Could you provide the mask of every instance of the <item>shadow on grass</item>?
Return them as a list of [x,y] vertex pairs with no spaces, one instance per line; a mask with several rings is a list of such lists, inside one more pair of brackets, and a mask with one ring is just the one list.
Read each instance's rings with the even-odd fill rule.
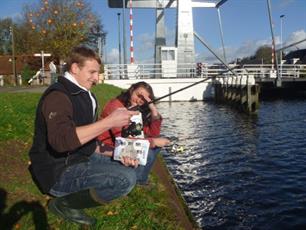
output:
[[2,188],[0,188],[0,229],[13,229],[14,227],[23,216],[29,214],[27,213],[32,213],[33,222],[35,226],[35,229],[43,230],[48,229],[48,225],[47,218],[45,210],[41,204],[39,202],[35,201],[34,202],[20,201],[11,206],[9,210],[5,213],[4,212],[4,211],[6,207],[7,191]]

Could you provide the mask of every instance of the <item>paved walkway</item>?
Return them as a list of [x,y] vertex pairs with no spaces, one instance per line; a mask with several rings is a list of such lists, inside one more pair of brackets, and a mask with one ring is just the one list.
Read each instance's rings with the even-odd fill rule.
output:
[[45,91],[47,87],[48,86],[23,86],[19,87],[21,86],[16,87],[12,86],[8,87],[4,86],[5,87],[0,87],[0,93],[5,92],[34,92],[41,93]]

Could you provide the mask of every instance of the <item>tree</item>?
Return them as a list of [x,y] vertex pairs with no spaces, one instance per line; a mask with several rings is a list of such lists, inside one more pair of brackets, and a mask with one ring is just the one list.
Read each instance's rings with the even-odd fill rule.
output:
[[255,60],[260,63],[271,64],[272,60],[271,59],[272,54],[272,50],[271,46],[269,46],[265,45],[267,46],[262,46],[258,48],[255,54]]
[[272,48],[269,46],[265,45],[258,48],[253,56],[246,57],[242,58],[241,63],[242,64],[271,64]]
[[[37,5],[28,5],[24,7],[23,19],[18,29],[19,36],[16,36],[17,51],[24,53],[29,53],[40,52],[41,50],[52,53],[53,56],[60,60],[66,58],[72,47],[82,44],[88,45],[97,50],[97,37],[106,35],[103,31],[103,27],[100,20],[98,18],[92,11],[90,4],[85,0],[41,0]],[[98,27],[100,33],[96,33]]]
[[12,50],[11,41],[10,28],[13,24],[12,19],[10,18],[0,19],[0,55],[7,55],[11,54],[11,48]]

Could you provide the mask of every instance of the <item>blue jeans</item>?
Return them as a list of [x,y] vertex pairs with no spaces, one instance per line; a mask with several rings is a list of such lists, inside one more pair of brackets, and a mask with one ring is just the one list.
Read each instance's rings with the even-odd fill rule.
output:
[[137,180],[137,184],[143,185],[147,184],[148,178],[148,176],[155,161],[158,153],[160,152],[161,148],[157,148],[159,147],[151,149],[150,149],[148,154],[147,163],[145,166],[140,165],[136,168],[135,169]]
[[73,165],[67,168],[62,174],[59,180],[52,188],[49,193],[54,196],[58,197],[67,195],[71,193],[94,188],[96,193],[100,199],[107,202],[128,194],[132,190],[136,183],[136,174],[134,168],[123,166],[120,161],[115,161],[109,157],[94,153],[90,157],[88,162],[85,162]]

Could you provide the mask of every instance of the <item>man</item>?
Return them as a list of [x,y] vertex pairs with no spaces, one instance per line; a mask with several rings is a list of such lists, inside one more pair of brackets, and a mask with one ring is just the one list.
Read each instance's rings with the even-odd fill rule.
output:
[[35,124],[35,131],[33,145],[29,153],[31,161],[30,170],[34,180],[42,192],[56,197],[48,203],[49,210],[65,219],[75,222],[90,225],[95,223],[95,219],[86,215],[82,209],[96,206],[128,194],[136,184],[136,177],[134,167],[138,167],[138,162],[128,158],[124,158],[121,163],[114,161],[110,158],[96,152],[97,147],[96,136],[109,129],[116,127],[121,127],[129,124],[131,116],[139,113],[122,109],[118,109],[102,120],[96,121],[97,113],[97,102],[90,90],[97,82],[101,63],[99,56],[89,48],[83,47],[76,47],[72,51],[67,62],[67,71],[63,77],[59,77],[58,82],[50,86],[45,92],[41,98],[37,108]]
[[56,81],[56,74],[57,70],[56,65],[55,66],[53,59],[49,64],[50,73],[51,77],[51,84],[55,83]]

